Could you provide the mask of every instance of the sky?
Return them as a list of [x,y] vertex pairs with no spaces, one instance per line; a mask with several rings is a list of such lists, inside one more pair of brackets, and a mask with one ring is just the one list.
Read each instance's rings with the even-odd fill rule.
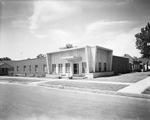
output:
[[140,51],[136,49],[135,42],[135,34],[140,32],[141,28],[146,26],[147,23],[150,22],[150,0],[1,0],[0,3],[0,57],[8,57],[14,60],[18,60],[30,58],[35,58],[39,54],[43,54],[59,50],[60,47],[63,47],[67,44],[73,44],[73,46],[82,47],[87,45],[92,46],[96,45],[108,48],[113,50],[113,55],[123,56],[124,54],[128,54],[132,56],[141,57]]

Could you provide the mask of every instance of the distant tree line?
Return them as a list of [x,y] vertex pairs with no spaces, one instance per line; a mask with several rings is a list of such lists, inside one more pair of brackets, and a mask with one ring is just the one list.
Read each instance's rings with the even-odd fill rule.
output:
[[8,61],[12,60],[8,57],[2,57],[1,59],[0,57],[0,61]]
[[45,57],[45,54],[41,54],[37,55],[37,58],[41,58]]

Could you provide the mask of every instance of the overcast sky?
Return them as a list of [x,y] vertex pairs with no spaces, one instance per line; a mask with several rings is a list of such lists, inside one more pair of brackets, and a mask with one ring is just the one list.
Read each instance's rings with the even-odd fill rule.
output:
[[135,34],[139,32],[141,28],[145,26],[150,20],[150,0],[42,0],[38,1],[28,0],[3,0],[0,5],[0,57],[9,57],[14,60],[24,59],[29,58],[34,58],[40,53],[44,54],[52,51],[59,50],[59,48],[65,46],[68,42],[76,46],[80,47],[88,45],[92,46],[96,45],[112,49],[114,55],[123,56],[124,54],[128,54],[139,57],[141,56],[135,46]]

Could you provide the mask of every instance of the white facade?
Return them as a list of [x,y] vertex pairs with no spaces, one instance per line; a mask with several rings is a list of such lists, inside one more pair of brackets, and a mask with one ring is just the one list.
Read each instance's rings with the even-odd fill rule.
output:
[[92,47],[88,46],[80,48],[73,48],[59,51],[46,54],[47,70],[48,73],[47,76],[57,75],[61,76],[72,77],[76,76],[79,77],[95,77],[112,74],[112,50],[105,48],[97,46]]

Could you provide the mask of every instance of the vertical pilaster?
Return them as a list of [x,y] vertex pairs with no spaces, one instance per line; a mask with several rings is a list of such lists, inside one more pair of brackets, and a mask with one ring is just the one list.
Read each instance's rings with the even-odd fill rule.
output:
[[50,60],[49,62],[49,56],[50,55],[46,54],[46,59],[47,69],[47,73],[50,74],[50,69],[49,64]]
[[113,56],[112,55],[113,51],[109,51],[108,57],[108,61],[109,65],[108,63],[109,67],[108,71],[112,71],[112,58]]
[[87,73],[90,73],[90,48],[91,47],[87,46],[85,48],[85,53],[86,61],[87,69]]
[[97,60],[97,46],[95,46],[93,52],[93,72],[95,73],[96,72]]
[[70,76],[73,76],[73,64],[74,63],[70,62]]

